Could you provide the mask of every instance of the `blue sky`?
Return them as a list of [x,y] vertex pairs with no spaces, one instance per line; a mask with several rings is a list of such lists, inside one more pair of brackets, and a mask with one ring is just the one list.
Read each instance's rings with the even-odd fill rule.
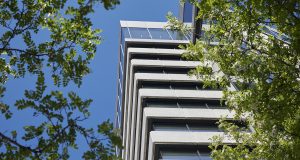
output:
[[[118,45],[120,25],[118,21],[123,20],[158,21],[166,21],[165,15],[170,11],[177,15],[179,10],[179,0],[121,0],[121,4],[113,10],[107,11],[100,5],[96,8],[96,12],[91,16],[95,28],[99,28],[103,30],[101,34],[103,41],[98,47],[96,55],[90,66],[92,70],[92,73],[85,77],[82,85],[79,89],[73,86],[63,89],[63,90],[68,91],[73,90],[78,93],[81,97],[94,99],[90,109],[91,113],[91,118],[84,123],[88,127],[94,127],[104,120],[109,119],[114,120],[117,78]],[[11,80],[6,84],[7,90],[6,95],[2,101],[12,104],[23,96],[24,89],[29,88],[34,88],[35,77],[28,75],[23,79]],[[25,125],[29,125],[34,123],[39,120],[32,116],[30,111],[16,112],[10,121],[6,122],[0,117],[0,131],[9,134],[12,129],[20,129]],[[72,151],[71,159],[78,159],[82,151]],[[83,141],[79,143],[78,147],[86,146]]]

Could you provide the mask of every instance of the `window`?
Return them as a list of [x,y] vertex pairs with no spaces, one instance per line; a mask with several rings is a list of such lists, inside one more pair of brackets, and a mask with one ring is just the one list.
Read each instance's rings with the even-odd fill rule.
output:
[[209,151],[198,149],[193,148],[195,149],[161,149],[159,153],[159,160],[211,160]]
[[218,88],[204,87],[204,84],[200,82],[177,82],[171,81],[173,82],[165,81],[159,81],[161,82],[155,81],[143,81],[141,82],[140,83],[140,87],[143,88],[149,88],[166,89],[176,89],[181,90],[179,89],[186,90],[221,90],[221,88]]
[[174,74],[186,74],[192,69],[194,68],[172,68],[156,67],[136,67],[136,73],[157,73]]
[[193,35],[191,31],[189,31],[186,35],[186,37],[190,40],[192,40],[192,37]]
[[170,40],[172,39],[166,30],[162,28],[149,28],[149,31],[152,37],[152,39],[161,39]]
[[141,88],[149,88],[166,89],[174,89],[191,90],[212,90],[212,88],[207,88],[209,87],[203,88],[203,83],[199,82],[166,82],[160,81],[162,82],[154,81],[142,81],[141,83],[140,81]]
[[122,64],[123,63],[119,62],[119,77],[121,85],[123,82],[123,77],[124,71],[122,65]]
[[122,104],[123,96],[122,97],[122,92],[120,88],[123,86],[119,85],[118,86],[118,96],[119,106],[123,105]]
[[121,35],[122,33],[121,37],[122,39],[126,38],[130,38],[130,35],[127,27],[123,27],[122,29],[121,27]]
[[287,37],[289,36],[283,34],[279,34],[279,32],[275,29],[271,28],[273,27],[267,26],[263,26],[262,30],[265,34],[274,36],[276,38],[286,42],[290,42],[290,37]]
[[148,54],[133,54],[131,57],[131,59],[145,59],[150,60],[148,59],[155,60],[181,60],[181,55],[166,55],[152,54],[146,53]]
[[166,124],[154,123],[152,126],[154,131],[187,131],[187,128],[185,124]]
[[151,39],[150,35],[147,29],[148,28],[129,28],[131,36],[131,38],[144,39]]
[[173,40],[190,40],[185,36],[186,35],[181,32],[168,30],[168,32],[171,36]]
[[222,104],[220,100],[211,100],[205,99],[207,100],[199,99],[169,99],[151,98],[146,98],[148,99],[144,99],[143,104],[146,107],[154,107],[173,108],[201,108],[218,109],[223,109],[226,107],[224,101]]
[[166,120],[156,120],[156,122],[153,122],[152,125],[152,130],[155,131],[173,131],[192,132],[218,132],[222,131],[218,128],[218,123],[217,125],[218,120],[183,120],[177,119],[179,120],[172,120],[174,121]]
[[121,30],[121,45],[123,45],[124,47],[125,43],[125,38],[131,38],[129,31],[127,27],[122,27]]
[[[215,119],[166,119],[153,119],[149,124],[150,127],[151,125],[151,130],[154,131],[169,131],[196,132],[221,132],[222,130],[218,128],[219,122],[219,120]],[[241,131],[249,132],[251,130],[247,129],[247,125],[246,122],[242,121],[234,120],[226,120],[226,122],[233,124],[237,126],[241,129]]]
[[124,55],[124,49],[122,43],[120,46],[120,53],[121,53],[120,57],[120,61],[123,65],[124,63],[124,57],[125,53]]
[[197,154],[197,152],[187,151],[183,152],[179,152],[165,151],[161,151],[161,155],[160,160],[199,160],[199,158]]

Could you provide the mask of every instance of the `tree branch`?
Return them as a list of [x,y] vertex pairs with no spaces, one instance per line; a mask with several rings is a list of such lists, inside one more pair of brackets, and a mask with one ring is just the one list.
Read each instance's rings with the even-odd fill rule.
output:
[[26,146],[22,145],[15,140],[13,140],[13,139],[9,137],[4,135],[4,134],[0,132],[0,140],[4,141],[4,142],[12,144],[16,146],[25,150],[27,150],[31,152],[35,155],[36,158],[40,159],[38,155],[38,152],[30,147],[28,146]]
[[12,51],[19,52],[25,54],[30,54],[28,55],[39,57],[43,56],[47,56],[49,55],[45,53],[41,54],[33,54],[27,51],[15,48],[0,48],[0,51]]

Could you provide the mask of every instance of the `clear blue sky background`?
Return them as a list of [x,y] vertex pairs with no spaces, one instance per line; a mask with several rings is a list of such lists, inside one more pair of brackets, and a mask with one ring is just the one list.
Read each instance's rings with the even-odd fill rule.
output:
[[[174,12],[174,15],[178,15],[179,7],[179,0],[121,0],[121,4],[111,11],[106,11],[102,6],[98,5],[95,13],[91,17],[95,28],[99,28],[103,30],[101,34],[103,41],[98,47],[96,55],[90,66],[92,70],[92,73],[84,78],[83,84],[79,89],[73,86],[61,90],[68,91],[75,90],[81,97],[94,99],[90,109],[91,113],[91,117],[84,123],[88,127],[94,127],[104,120],[108,119],[114,120],[117,79],[117,64],[118,60],[119,36],[120,27],[119,22],[121,20],[157,21],[166,21],[165,17],[168,11]],[[34,89],[34,83],[37,79],[29,75],[23,79],[11,80],[6,84],[7,90],[6,95],[3,100],[5,102],[9,104],[14,104],[15,100],[19,99],[23,96],[24,90],[30,88]],[[31,111],[23,111],[21,112],[16,112],[11,120],[6,121],[0,116],[0,131],[9,134],[11,130],[21,130],[22,126],[35,124],[40,119],[33,117]],[[70,159],[80,159],[83,150],[87,149],[84,141],[80,141],[78,146],[82,149],[78,151],[72,151],[72,155]],[[47,40],[42,37],[42,41]],[[47,81],[51,83],[53,81],[49,80]],[[50,90],[53,88],[47,88]]]

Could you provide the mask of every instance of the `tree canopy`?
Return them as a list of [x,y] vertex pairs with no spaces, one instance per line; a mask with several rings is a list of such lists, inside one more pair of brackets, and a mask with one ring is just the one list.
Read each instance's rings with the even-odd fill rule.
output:
[[[300,0],[294,0],[285,1],[277,0],[191,0],[190,2],[194,4],[200,10],[196,18],[209,25],[209,29],[202,31],[202,37],[194,43],[182,47],[186,49],[185,57],[188,59],[198,60],[204,62],[210,61],[218,66],[219,70],[213,70],[210,66],[198,67],[191,72],[204,79],[207,85],[220,84],[224,89],[224,99],[228,108],[236,113],[236,119],[240,120],[244,118],[252,132],[250,133],[241,131],[239,127],[224,121],[220,121],[220,127],[223,128],[228,135],[237,142],[235,146],[229,146],[222,143],[222,138],[215,137],[211,146],[212,150],[212,158],[217,159],[280,159],[295,160],[300,159],[300,76],[299,68],[300,60]],[[234,84],[238,90],[234,91],[225,88],[231,84],[230,83]],[[217,42],[217,45],[211,42]]]
[[[0,131],[0,159],[69,159],[69,148],[78,149],[77,141],[79,137],[83,137],[89,147],[83,154],[81,158],[88,159],[115,159],[114,150],[114,145],[121,145],[120,139],[114,130],[111,121],[106,121],[98,125],[98,129],[88,128],[79,123],[89,118],[89,107],[92,102],[91,99],[84,100],[75,92],[64,93],[59,90],[46,91],[48,84],[44,83],[46,78],[52,78],[53,84],[57,87],[67,87],[71,82],[79,87],[82,83],[82,78],[90,72],[89,64],[96,52],[96,46],[101,43],[101,38],[99,34],[101,30],[93,28],[93,23],[89,17],[94,11],[94,6],[101,3],[106,10],[113,9],[119,2],[119,0],[80,0],[76,1],[58,0],[50,1],[38,0],[34,1],[30,0],[0,0],[0,96],[1,94],[0,107],[1,115],[8,119],[12,117],[11,107],[16,107],[19,111],[28,110],[32,110],[32,116],[38,117],[44,121],[39,124],[24,126],[24,130],[22,136],[16,129],[9,133]],[[23,78],[27,75],[33,75],[37,77],[36,88],[25,90],[23,98],[16,101],[13,106],[4,103],[3,99],[6,91],[5,85],[9,80],[17,78]],[[43,41],[37,37],[44,34],[49,36],[48,41]],[[7,125],[4,120],[0,125]]]

